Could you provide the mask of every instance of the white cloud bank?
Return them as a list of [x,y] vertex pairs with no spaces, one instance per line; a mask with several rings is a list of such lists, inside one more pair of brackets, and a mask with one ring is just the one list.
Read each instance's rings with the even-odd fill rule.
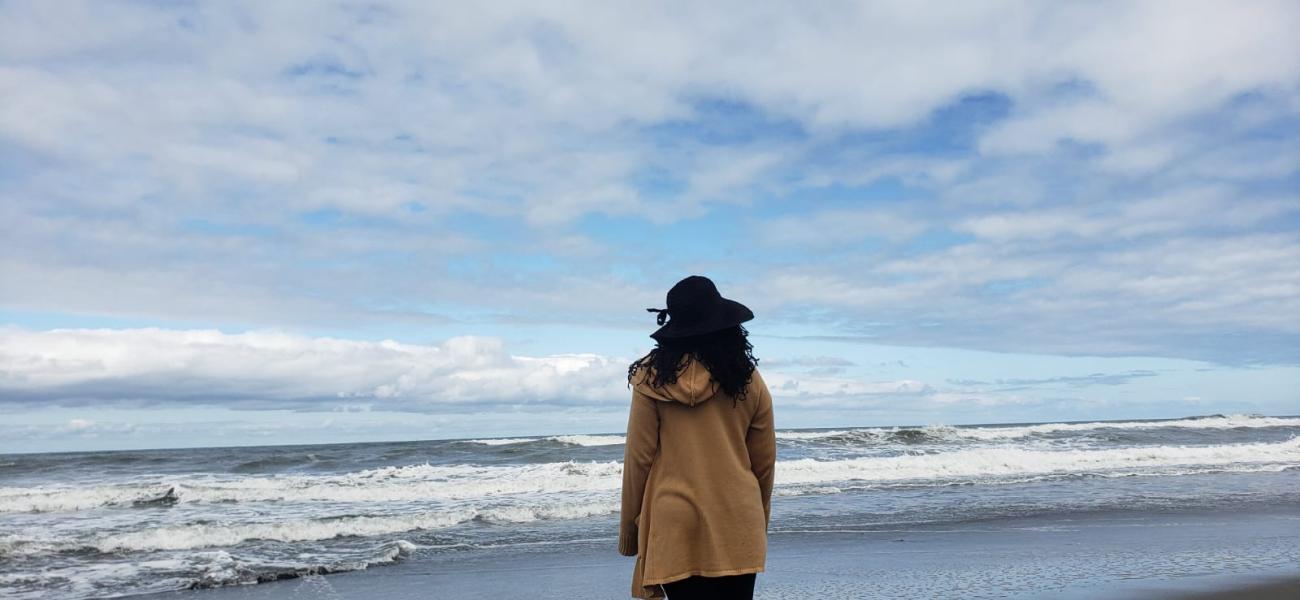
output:
[[[216,330],[118,329],[59,329],[46,331],[0,328],[0,404],[83,405],[208,405],[239,409],[366,410],[429,412],[470,412],[501,405],[523,410],[585,406],[622,409],[629,395],[625,382],[628,359],[591,354],[564,354],[535,357],[511,355],[498,338],[456,337],[435,345],[345,340],[268,331],[228,334]],[[879,408],[902,399],[910,403],[950,403],[955,389],[937,389],[922,381],[910,379],[874,381],[849,377],[787,372],[779,368],[762,371],[773,394],[786,408]],[[983,405],[1022,401],[1017,397],[984,391],[966,393],[970,403]],[[76,418],[67,425],[68,430],[93,430],[95,422]]]
[[292,407],[323,409],[340,406],[382,404],[385,408],[399,410],[454,409],[456,405],[519,404],[542,402],[573,404],[600,402],[626,396],[621,384],[627,362],[590,354],[526,357],[509,355],[499,339],[473,337],[454,338],[436,345],[315,338],[270,331],[229,334],[214,330],[94,329],[35,331],[9,328],[0,333],[0,401],[44,400],[64,404],[115,402],[166,403],[206,403],[253,408]]

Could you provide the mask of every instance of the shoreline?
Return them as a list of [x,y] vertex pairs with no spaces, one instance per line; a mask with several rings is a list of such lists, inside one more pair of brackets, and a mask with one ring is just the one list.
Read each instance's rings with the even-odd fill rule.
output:
[[[1225,600],[1295,598],[1300,582],[1295,566],[1300,558],[1300,508],[1281,507],[1245,514],[1222,511],[1210,513],[1106,514],[1036,517],[879,531],[775,531],[770,534],[767,568],[758,578],[755,597],[767,600],[803,598],[989,598],[1085,600]],[[360,571],[243,586],[156,594],[148,598],[174,600],[274,600],[308,597],[333,599],[392,598],[398,600],[422,598],[566,598],[600,600],[628,597],[633,559],[617,555],[615,538],[605,540],[418,553],[403,563]]]
[[1236,587],[1228,587],[1214,591],[1194,593],[1170,597],[1170,600],[1294,600],[1300,597],[1300,576],[1294,576],[1290,578],[1271,578],[1267,581],[1255,583],[1244,583]]

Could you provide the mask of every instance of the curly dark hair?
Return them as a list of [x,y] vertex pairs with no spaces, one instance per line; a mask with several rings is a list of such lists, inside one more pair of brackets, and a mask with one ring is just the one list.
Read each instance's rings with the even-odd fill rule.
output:
[[759,359],[753,356],[753,346],[748,340],[748,332],[743,326],[738,325],[721,330],[695,336],[662,339],[646,356],[630,365],[628,371],[628,384],[633,385],[638,370],[645,366],[640,381],[645,381],[653,372],[653,380],[648,383],[655,388],[662,388],[677,381],[679,373],[685,368],[687,355],[693,356],[704,365],[721,388],[736,401],[743,401]]

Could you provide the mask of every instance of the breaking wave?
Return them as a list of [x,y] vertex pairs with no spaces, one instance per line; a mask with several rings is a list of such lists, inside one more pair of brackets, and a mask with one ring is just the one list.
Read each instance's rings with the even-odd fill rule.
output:
[[513,445],[543,442],[556,442],[567,445],[580,446],[602,446],[623,444],[626,438],[621,435],[607,435],[571,434],[542,437],[516,438],[490,438],[465,440],[466,443],[470,443],[490,446]]
[[798,441],[815,440],[822,441],[929,442],[969,440],[992,441],[1019,439],[1065,432],[1075,433],[1108,430],[1198,429],[1213,430],[1248,428],[1300,427],[1300,417],[1271,417],[1255,415],[1213,415],[1163,421],[1054,423],[1018,426],[989,426],[971,427],[940,425],[919,427],[861,428],[814,431],[777,431],[777,439]]
[[[622,464],[618,461],[565,462],[518,465],[416,465],[375,469],[337,475],[254,476],[221,480],[212,476],[181,478],[163,483],[70,487],[0,488],[0,513],[74,511],[109,506],[125,507],[174,487],[177,503],[345,502],[350,503],[457,503],[478,506],[490,500],[614,493],[621,487]],[[830,460],[810,459],[782,460],[777,463],[777,485],[787,485],[844,481],[881,481],[930,480],[940,483],[1028,475],[1058,476],[1118,473],[1134,475],[1177,474],[1178,468],[1233,470],[1259,470],[1300,466],[1300,437],[1281,442],[1194,446],[1157,446],[1103,449],[1070,450],[1011,447],[974,447],[935,452]]]
[[70,487],[0,488],[0,513],[75,511],[108,506],[132,506],[137,502],[156,497],[174,487],[178,503],[319,502],[347,502],[351,503],[461,501],[525,494],[545,494],[606,491],[619,488],[622,469],[620,461],[590,462],[566,462],[503,466],[447,465],[417,465],[379,468],[338,475],[253,476],[236,478],[220,478],[213,476],[181,477],[165,482]]
[[488,438],[486,439],[475,439],[465,440],[466,443],[494,446],[505,445],[511,445],[535,442],[539,438]]
[[292,542],[311,542],[353,537],[362,538],[444,529],[476,520],[491,523],[527,523],[546,520],[578,519],[617,512],[618,504],[611,500],[562,504],[544,504],[441,511],[418,514],[399,514],[383,516],[347,516],[235,524],[199,523],[150,528],[130,532],[104,534],[89,539],[56,541],[9,536],[0,540],[0,557],[67,552],[92,551],[102,553],[187,550],[236,546],[249,541]]
[[547,439],[567,444],[581,446],[597,446],[616,445],[625,443],[625,437],[621,435],[561,435],[547,438]]
[[[1194,430],[1217,430],[1283,427],[1300,427],[1300,417],[1276,417],[1234,414],[1230,415],[1212,415],[1160,421],[1133,421],[1060,423],[996,426],[963,426],[933,425],[918,427],[870,427],[807,431],[776,431],[778,440],[856,443],[920,443],[966,441],[996,441],[1020,439],[1062,433],[1084,433],[1096,431],[1150,430],[1169,429]],[[623,435],[578,435],[537,437],[471,439],[464,442],[490,446],[553,442],[579,446],[606,446],[626,443]]]
[[975,482],[1028,476],[1129,475],[1176,475],[1196,472],[1236,470],[1243,471],[1278,470],[1300,466],[1300,438],[1293,438],[1285,442],[1236,444],[1215,446],[1168,446],[1083,450],[1044,450],[1008,447],[976,448],[921,454],[825,461],[812,459],[784,461],[777,466],[777,483],[788,485],[850,481],[888,482],[929,481],[945,484]]

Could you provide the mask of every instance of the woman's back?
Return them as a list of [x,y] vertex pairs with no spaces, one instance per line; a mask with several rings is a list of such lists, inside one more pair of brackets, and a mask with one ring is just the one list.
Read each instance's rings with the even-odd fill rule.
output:
[[724,392],[701,362],[687,355],[675,382],[655,387],[652,369],[645,365],[631,373],[634,385],[625,456],[620,551],[626,555],[638,554],[632,590],[635,597],[660,597],[658,585],[697,575],[715,577],[761,572],[765,565],[767,528],[775,457],[775,441],[770,393],[756,369],[746,387],[743,400]]

